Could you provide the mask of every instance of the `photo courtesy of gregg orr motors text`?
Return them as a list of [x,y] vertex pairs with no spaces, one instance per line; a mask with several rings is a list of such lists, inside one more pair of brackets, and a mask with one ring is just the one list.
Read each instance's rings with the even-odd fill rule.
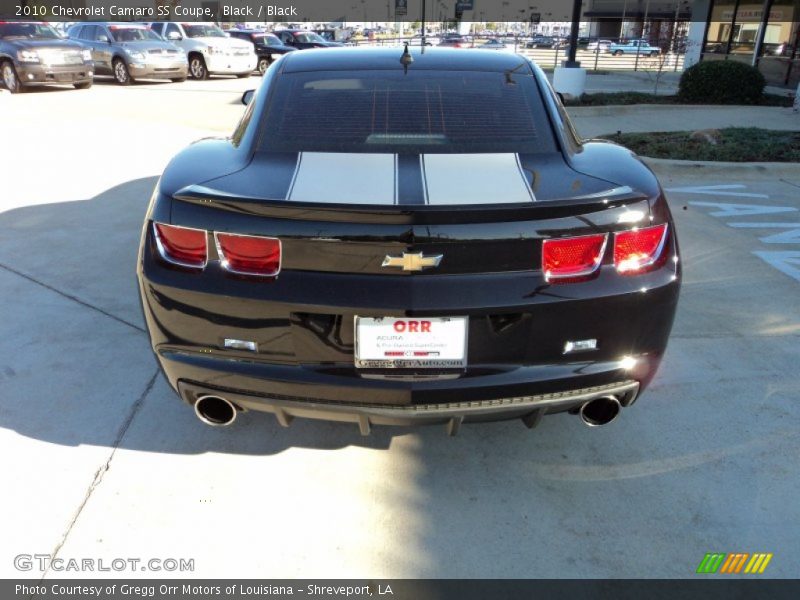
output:
[[195,568],[194,559],[178,558],[137,558],[133,557],[101,558],[70,558],[54,557],[49,554],[20,554],[14,557],[14,566],[16,570],[24,572],[37,571],[43,573],[47,571],[62,572],[194,572]]
[[389,584],[373,584],[366,585],[327,585],[309,584],[300,586],[264,584],[250,585],[239,584],[209,585],[186,584],[176,585],[161,584],[154,585],[116,584],[101,585],[61,584],[33,585],[15,584],[15,596],[71,596],[104,597],[117,595],[146,597],[181,596],[232,596],[237,595],[248,596],[259,595],[282,596],[304,593],[309,596],[324,596],[328,597],[332,595],[350,597],[394,596],[394,592]]

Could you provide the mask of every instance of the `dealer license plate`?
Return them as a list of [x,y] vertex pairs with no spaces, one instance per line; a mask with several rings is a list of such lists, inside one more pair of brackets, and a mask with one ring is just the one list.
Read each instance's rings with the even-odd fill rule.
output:
[[460,368],[466,366],[467,335],[467,317],[422,317],[396,318],[392,317],[376,318],[355,317],[355,367],[360,368]]

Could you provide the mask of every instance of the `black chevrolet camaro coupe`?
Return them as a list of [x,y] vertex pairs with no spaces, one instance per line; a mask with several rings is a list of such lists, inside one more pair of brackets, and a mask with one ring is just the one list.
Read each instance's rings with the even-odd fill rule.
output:
[[206,424],[226,425],[247,410],[269,411],[286,427],[297,416],[352,422],[366,435],[374,424],[444,423],[453,435],[463,422],[519,418],[531,428],[546,414],[571,411],[590,425],[604,425],[635,400],[652,379],[665,351],[677,304],[681,274],[675,229],[664,194],[653,173],[629,150],[609,142],[580,140],[540,68],[520,55],[469,50],[379,48],[294,52],[271,66],[231,138],[201,140],[176,155],[161,177],[146,213],[138,262],[140,292],[153,349],[170,385]]

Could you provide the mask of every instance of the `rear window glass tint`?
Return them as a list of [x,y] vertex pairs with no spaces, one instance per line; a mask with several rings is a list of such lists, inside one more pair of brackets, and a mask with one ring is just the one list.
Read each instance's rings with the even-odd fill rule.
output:
[[484,72],[401,71],[322,72],[291,73],[280,75],[267,112],[265,133],[262,137],[261,149],[268,151],[396,152],[452,153],[457,152],[553,152],[555,147],[537,86],[531,74]]

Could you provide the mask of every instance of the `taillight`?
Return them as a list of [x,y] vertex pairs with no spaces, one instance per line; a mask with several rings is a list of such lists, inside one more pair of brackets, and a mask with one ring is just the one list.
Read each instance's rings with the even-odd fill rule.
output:
[[207,231],[158,223],[154,223],[155,238],[159,253],[167,261],[182,266],[203,269],[207,262]]
[[661,255],[667,236],[668,224],[664,224],[655,226],[616,233],[614,239],[614,263],[618,273],[626,275],[634,275],[642,272],[657,262]]
[[607,241],[607,233],[576,237],[544,240],[542,250],[542,268],[547,281],[581,278],[590,275],[596,271],[602,261]]
[[276,238],[252,236],[223,233],[215,233],[217,247],[223,267],[231,272],[239,274],[272,277],[279,273],[281,264],[281,241]]

